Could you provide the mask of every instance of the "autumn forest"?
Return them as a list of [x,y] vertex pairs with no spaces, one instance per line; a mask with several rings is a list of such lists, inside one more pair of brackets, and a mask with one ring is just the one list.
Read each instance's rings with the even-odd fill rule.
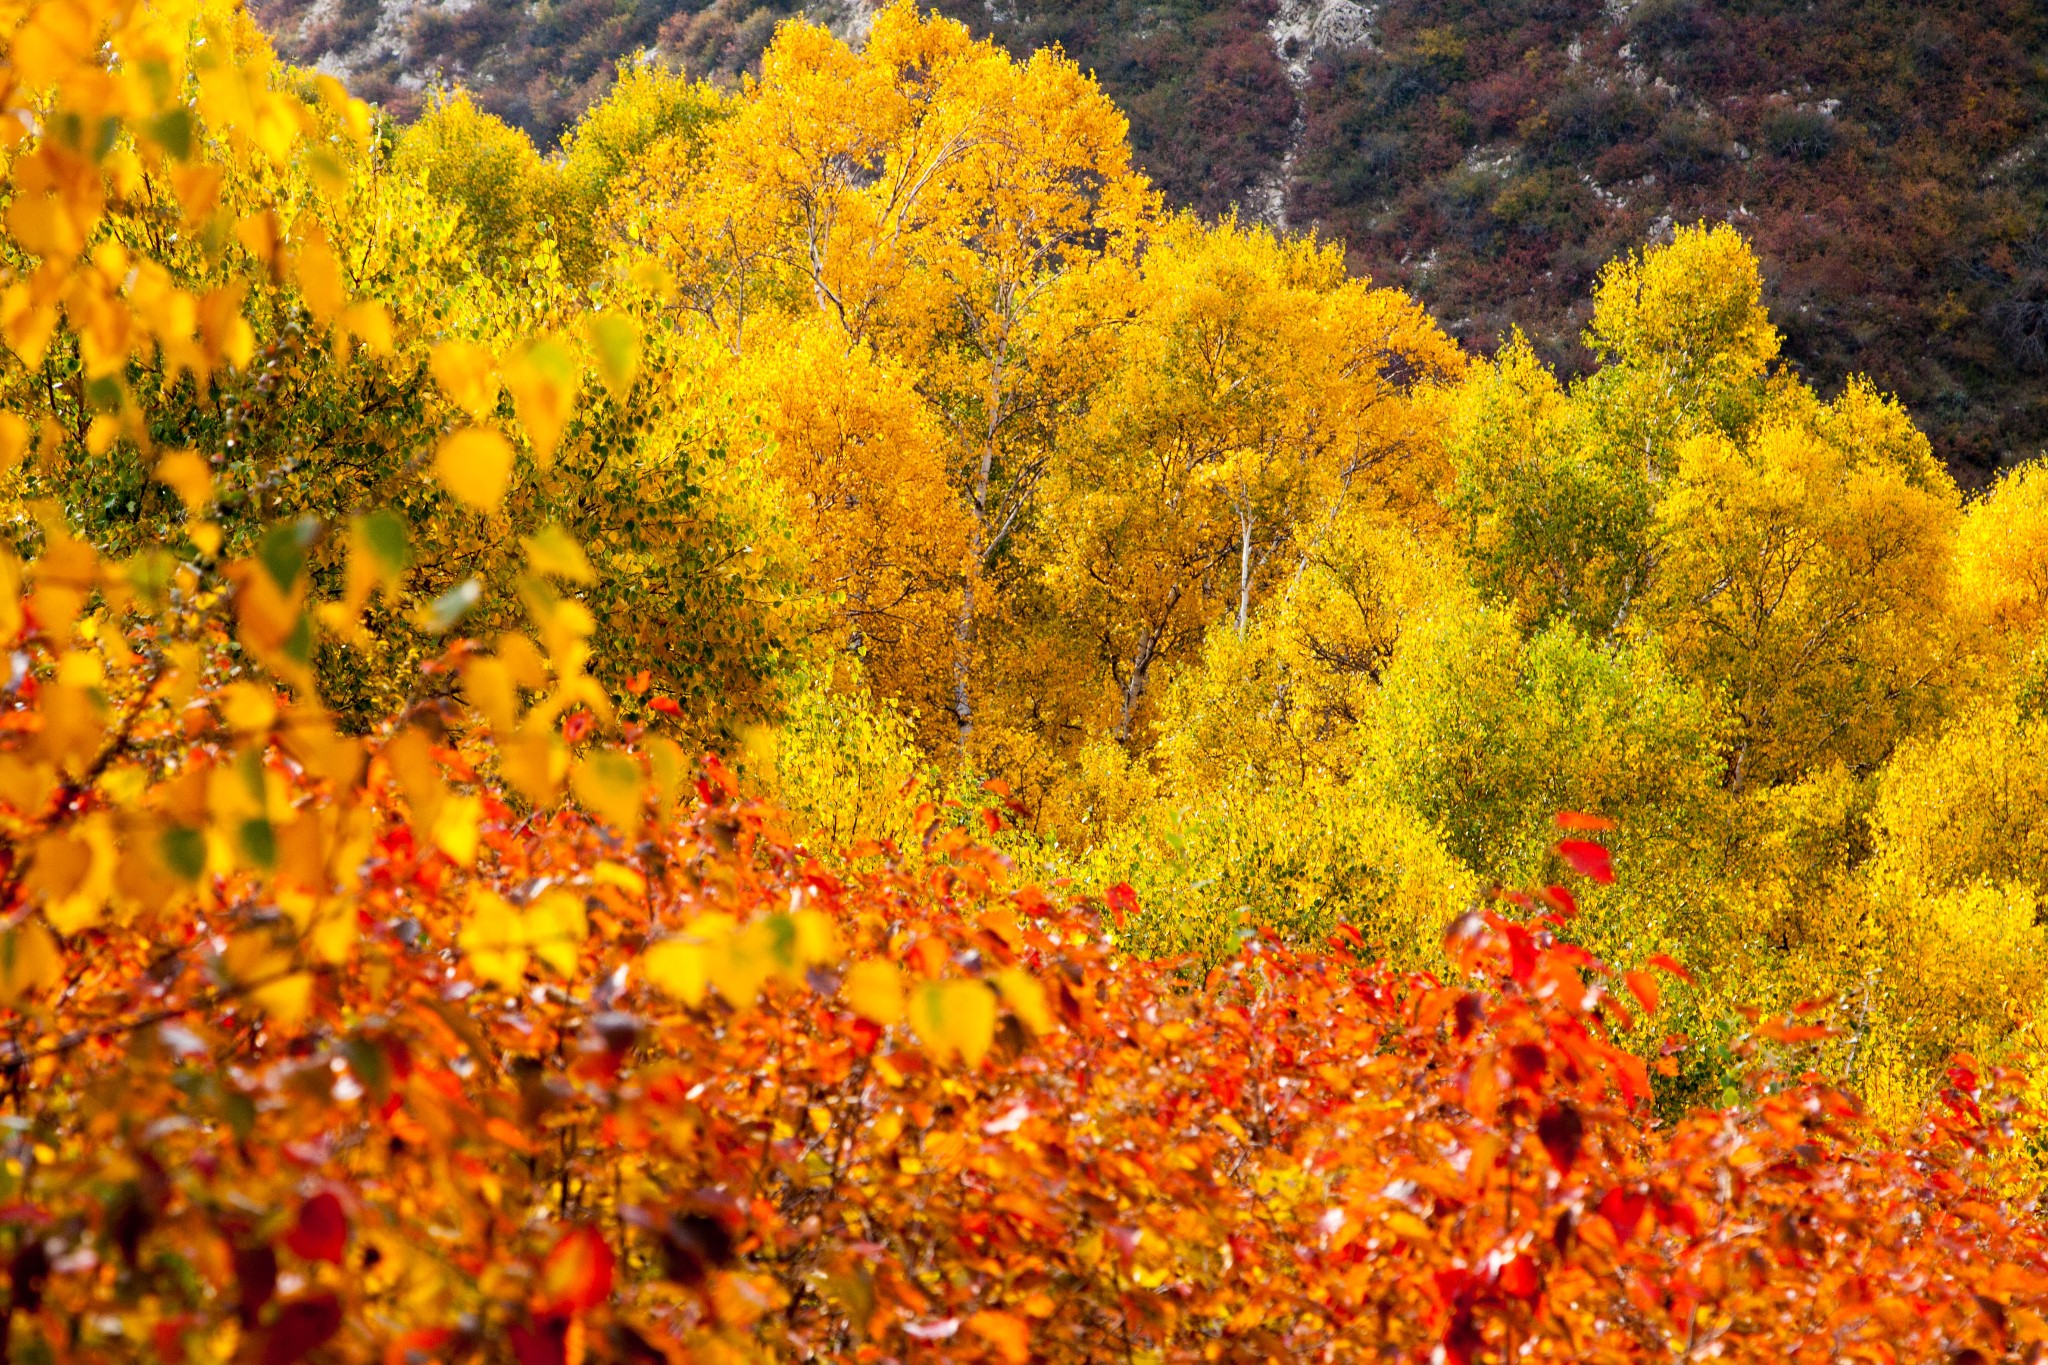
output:
[[[295,64],[234,0],[0,0],[0,1303],[7,1360],[58,1362],[1423,1361],[2040,1361],[2048,1332],[2048,472],[1867,376],[1926,375],[1888,351],[1835,375],[1786,329],[1758,243],[1726,215],[1649,225],[1571,283],[1574,334],[1475,336],[1339,234],[1149,175],[1127,111],[1061,46],[1001,45],[904,0],[852,31],[763,18],[757,57],[726,72],[623,59],[545,146],[455,82],[375,105],[324,68]],[[1457,298],[1502,286],[1473,259]]]

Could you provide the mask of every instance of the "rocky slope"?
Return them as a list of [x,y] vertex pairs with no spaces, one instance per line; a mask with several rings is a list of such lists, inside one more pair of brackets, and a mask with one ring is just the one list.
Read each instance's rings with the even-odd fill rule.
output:
[[[1789,357],[1824,388],[1863,370],[1911,403],[1960,477],[1974,483],[2048,443],[2048,14],[2019,0],[1939,7],[1884,0],[977,0],[938,0],[938,6],[1016,50],[1055,42],[1096,73],[1129,113],[1140,158],[1173,199],[1209,214],[1235,211],[1344,238],[1358,270],[1417,291],[1456,334],[1482,350],[1520,326],[1563,368],[1586,363],[1577,338],[1591,281],[1604,260],[1683,221],[1727,219],[1749,234],[1766,260]],[[750,64],[791,5],[778,0],[256,0],[287,51],[349,77],[360,91],[404,113],[434,81],[457,80],[545,144],[603,86],[615,58],[642,55],[726,79]],[[859,0],[838,0],[819,17],[857,27]]]

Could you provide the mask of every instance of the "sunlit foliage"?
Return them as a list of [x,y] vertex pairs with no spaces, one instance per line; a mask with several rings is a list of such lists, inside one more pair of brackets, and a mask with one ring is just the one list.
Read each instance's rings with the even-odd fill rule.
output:
[[335,82],[283,67],[232,7],[44,0],[16,9],[0,96],[7,198],[0,244],[0,639],[0,1209],[13,1359],[332,1360],[1358,1358],[1966,1358],[2048,1340],[2030,1121],[1993,1065],[2028,1061],[2044,989],[2037,480],[2024,471],[1967,511],[1904,409],[1859,382],[1827,402],[1778,367],[1753,255],[1731,231],[1694,228],[1607,271],[1593,309],[1599,373],[1561,385],[1526,348],[1473,363],[1405,296],[1348,278],[1331,246],[1162,213],[1100,91],[1057,53],[1022,62],[898,4],[857,52],[814,26],[786,26],[738,96],[629,72],[554,162],[457,95],[397,139]]

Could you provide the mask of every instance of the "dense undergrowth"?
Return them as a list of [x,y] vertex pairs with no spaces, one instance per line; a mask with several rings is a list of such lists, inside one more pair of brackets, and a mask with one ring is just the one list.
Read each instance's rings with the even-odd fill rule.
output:
[[0,340],[0,638],[0,1214],[10,1355],[24,1360],[1139,1359],[2028,1359],[2047,1335],[2037,1127],[2026,1104],[2044,982],[2041,634],[2048,605],[2048,485],[2029,467],[1967,503],[1904,407],[1862,380],[1825,400],[1784,364],[1752,249],[1729,228],[1692,227],[1601,272],[1585,340],[1599,367],[1563,383],[1527,343],[1474,360],[1410,297],[1349,278],[1336,246],[1166,212],[1101,90],[1057,54],[1014,58],[906,5],[884,11],[859,52],[816,27],[784,27],[744,94],[632,72],[551,159],[459,96],[400,130],[330,79],[284,65],[233,6],[39,1],[8,10]]

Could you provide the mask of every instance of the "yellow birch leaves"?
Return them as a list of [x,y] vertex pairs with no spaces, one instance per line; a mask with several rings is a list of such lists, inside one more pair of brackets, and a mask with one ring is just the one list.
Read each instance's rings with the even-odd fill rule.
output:
[[771,978],[799,982],[809,968],[831,962],[837,950],[831,920],[816,910],[761,916],[742,924],[723,912],[699,916],[679,934],[654,943],[645,953],[642,967],[651,983],[693,1009],[702,1004],[712,988],[733,1008],[750,1009]]
[[[457,338],[435,345],[429,367],[436,383],[452,405],[475,423],[484,423],[497,409],[501,389],[511,397],[515,415],[540,468],[549,468],[581,395],[585,360],[574,346],[557,337],[543,336],[519,346],[500,364],[485,345]],[[456,498],[482,512],[494,511],[502,500],[513,469],[513,449],[505,437],[481,425],[456,430],[437,447],[434,465],[437,478]],[[638,375],[642,351],[641,331],[631,319],[614,313],[596,315],[583,330],[601,381],[615,399],[622,399]]]
[[476,976],[510,991],[519,988],[531,960],[537,960],[561,977],[572,977],[589,928],[582,898],[567,888],[550,888],[522,909],[491,890],[477,886],[470,895],[468,920],[456,942]]
[[513,460],[513,451],[503,436],[488,428],[464,428],[443,439],[436,450],[433,468],[442,485],[459,500],[481,512],[494,511],[502,499],[510,478]]
[[433,350],[430,362],[430,373],[449,401],[475,421],[485,420],[496,408],[499,386],[494,362],[488,349],[475,343],[461,340],[440,342]]
[[997,1014],[995,998],[987,986],[977,981],[960,979],[923,983],[910,994],[907,1009],[909,1023],[928,1053],[943,1065],[956,1057],[970,1068],[979,1065],[993,1044]]

